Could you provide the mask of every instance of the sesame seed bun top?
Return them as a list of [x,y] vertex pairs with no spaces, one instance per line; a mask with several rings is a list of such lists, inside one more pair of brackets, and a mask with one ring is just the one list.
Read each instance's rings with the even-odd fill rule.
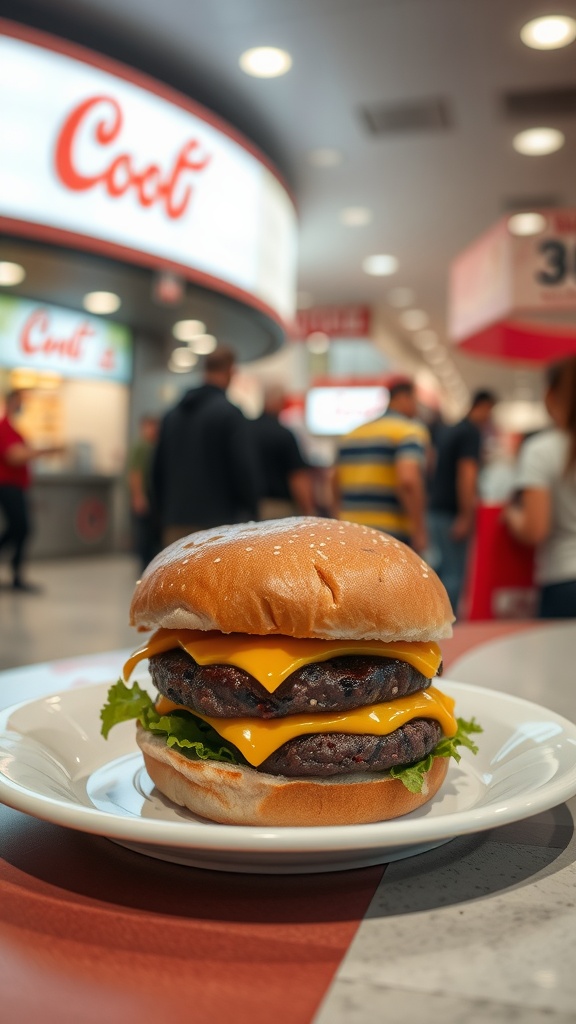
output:
[[446,591],[434,571],[411,549],[387,534],[354,523],[313,517],[299,517],[220,527],[191,534],[166,548],[151,562],[138,583],[131,603],[130,620],[138,629],[181,628],[266,635],[275,634],[304,638],[325,638],[424,641],[450,637],[454,617]]

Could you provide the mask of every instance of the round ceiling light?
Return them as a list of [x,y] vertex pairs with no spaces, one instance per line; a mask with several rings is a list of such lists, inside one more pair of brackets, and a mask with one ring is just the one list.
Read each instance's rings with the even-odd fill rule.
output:
[[548,127],[538,127],[522,131],[515,135],[512,143],[515,150],[522,155],[538,156],[551,154],[562,148],[565,142],[565,136],[560,130]]
[[198,355],[206,355],[214,351],[217,346],[217,339],[212,335],[204,333],[201,333],[192,338],[189,343],[189,350]]
[[83,306],[88,312],[101,315],[115,312],[121,307],[121,299],[116,293],[105,291],[95,291],[86,294],[83,299]]
[[182,320],[177,322],[173,325],[172,332],[173,336],[178,340],[187,342],[192,340],[197,336],[206,332],[206,325],[200,320]]
[[340,222],[347,227],[356,227],[363,226],[371,222],[373,215],[371,210],[366,207],[359,206],[355,207],[349,207],[345,208],[340,211]]
[[26,271],[20,264],[7,261],[0,261],[0,286],[14,286],[19,284],[26,278]]
[[542,50],[561,48],[568,45],[576,39],[576,19],[563,15],[550,15],[536,18],[525,24],[521,30],[520,35],[523,42],[529,47]]
[[546,228],[547,222],[546,218],[542,214],[535,212],[523,212],[512,215],[508,220],[507,224],[509,232],[516,236],[530,236],[538,234]]
[[240,68],[248,75],[261,78],[270,78],[282,76],[289,71],[292,66],[292,59],[289,53],[281,49],[270,47],[255,47],[244,52],[239,59]]
[[168,365],[169,369],[174,372],[186,372],[193,368],[198,363],[198,356],[187,347],[176,348],[172,351]]
[[309,163],[318,168],[329,168],[339,165],[343,159],[342,153],[338,149],[327,147],[320,147],[309,152],[308,157]]
[[399,320],[401,324],[406,330],[413,331],[419,331],[422,329],[427,327],[429,321],[428,316],[425,311],[418,309],[410,309],[403,312],[399,315]]
[[328,351],[330,344],[329,336],[325,332],[316,331],[307,336],[306,343],[307,347],[310,353],[315,354],[323,354]]
[[386,254],[377,254],[366,257],[362,263],[362,268],[366,274],[373,276],[387,276],[396,272],[399,266],[397,258],[392,255]]

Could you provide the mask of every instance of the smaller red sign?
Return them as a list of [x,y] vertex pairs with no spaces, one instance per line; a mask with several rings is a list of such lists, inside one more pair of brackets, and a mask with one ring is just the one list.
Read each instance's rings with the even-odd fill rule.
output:
[[296,319],[296,337],[305,340],[311,333],[320,332],[332,338],[361,338],[369,336],[370,330],[371,311],[369,307],[358,305],[338,306],[314,307],[298,311]]

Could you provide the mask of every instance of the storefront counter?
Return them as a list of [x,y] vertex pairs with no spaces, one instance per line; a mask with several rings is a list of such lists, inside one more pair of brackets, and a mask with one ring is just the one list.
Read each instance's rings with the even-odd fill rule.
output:
[[114,534],[114,503],[119,481],[117,477],[94,474],[84,474],[66,472],[36,475],[30,493],[30,499],[33,531],[28,550],[29,558],[46,558],[112,551]]

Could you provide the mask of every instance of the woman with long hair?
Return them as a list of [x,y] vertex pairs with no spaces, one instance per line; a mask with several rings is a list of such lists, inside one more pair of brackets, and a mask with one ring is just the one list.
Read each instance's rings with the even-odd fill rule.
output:
[[548,619],[576,617],[576,356],[550,367],[547,374],[546,407],[555,426],[528,439],[520,450],[517,477],[517,497],[506,509],[505,515],[510,531],[519,541],[536,547],[536,580],[540,588],[539,617]]

